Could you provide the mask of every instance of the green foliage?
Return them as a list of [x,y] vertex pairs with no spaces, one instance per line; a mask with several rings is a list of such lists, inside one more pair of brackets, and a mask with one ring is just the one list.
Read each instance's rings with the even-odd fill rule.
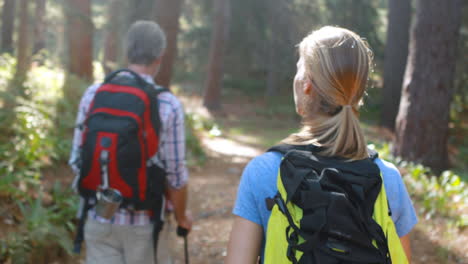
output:
[[212,5],[211,1],[202,0],[192,3],[186,2],[185,7],[181,15],[180,22],[180,31],[178,37],[178,59],[174,68],[175,76],[178,80],[187,80],[202,83],[206,76],[205,70],[208,62],[208,54],[210,45],[212,13]]
[[[229,35],[224,56],[224,73],[227,77],[225,89],[244,92],[249,96],[264,95],[269,74],[273,72],[280,91],[286,90],[296,69],[295,65],[297,57],[295,45],[307,34],[313,30],[325,25],[337,25],[349,28],[368,40],[378,60],[381,61],[383,54],[383,39],[385,35],[385,22],[386,16],[384,1],[369,1],[319,0],[315,1],[299,0],[286,1],[282,0],[240,0],[231,2],[230,9]],[[205,78],[212,30],[213,12],[210,1],[187,2],[181,18],[181,29],[178,42],[179,54],[176,70],[176,76],[183,79],[202,83]],[[238,85],[234,82],[240,82],[248,86]],[[255,89],[245,88],[253,84]]]
[[204,131],[209,131],[213,129],[216,125],[213,121],[205,118],[197,114],[191,113],[187,113],[185,116],[186,140],[187,156],[187,161],[189,166],[199,166],[203,165],[206,161],[207,157],[205,152],[201,144],[198,134]]
[[16,202],[22,217],[21,224],[17,227],[17,231],[9,234],[6,238],[0,239],[0,254],[5,260],[9,259],[14,263],[30,263],[29,260],[35,260],[42,259],[58,250],[71,254],[72,245],[71,234],[73,230],[73,226],[70,221],[76,208],[77,201],[63,191],[58,187],[53,190],[54,198],[61,198],[61,200],[55,200],[53,204],[49,206],[44,206],[41,197],[34,200],[29,196],[24,202]]
[[[70,214],[70,209],[77,209],[71,202],[66,201],[46,207],[42,203],[41,197],[38,199],[34,200],[28,199],[27,203],[17,203],[24,218],[20,228],[25,234],[31,245],[36,249],[40,248],[43,249],[49,247],[51,243],[57,243],[70,254],[71,252],[71,241],[69,232],[71,229],[66,229],[71,226],[70,220],[74,214]],[[72,207],[59,207],[63,203]],[[75,199],[73,203],[78,203]]]
[[244,95],[251,96],[258,96],[264,93],[264,90],[266,85],[265,81],[261,79],[257,79],[245,78],[246,79],[235,78],[231,76],[227,76],[223,81],[223,86],[227,88],[224,92],[226,94]]
[[[56,132],[60,130],[54,121],[57,115],[55,106],[59,97],[63,80],[63,73],[55,68],[51,68],[46,61],[43,66],[34,68],[28,75],[27,81],[21,85],[25,88],[28,97],[16,96],[14,108],[1,108],[0,117],[15,116],[14,120],[8,123],[2,122],[0,129],[10,132],[0,137],[0,199],[4,201],[15,201],[15,204],[10,204],[11,210],[4,212],[13,216],[19,224],[14,226],[14,232],[9,232],[7,236],[0,238],[0,250],[1,262],[9,260],[15,263],[28,263],[32,260],[41,263],[47,263],[45,256],[52,254],[50,249],[71,253],[71,234],[74,228],[71,222],[77,206],[76,195],[57,184],[50,190],[45,189],[42,179],[42,169],[52,165],[54,161],[63,160],[67,154],[63,150],[69,138]],[[5,56],[0,56],[0,82],[9,83],[12,60]],[[0,98],[3,102],[10,100],[11,95],[3,91]]]
[[377,58],[383,58],[383,49],[382,40],[385,30],[381,23],[382,18],[379,12],[380,8],[380,4],[376,1],[359,0],[355,1],[337,0],[326,0],[327,13],[328,15],[326,20],[328,24],[335,24],[352,30],[368,41]]
[[[27,181],[37,181],[40,177],[40,170],[46,166],[50,165],[52,160],[57,160],[62,158],[64,153],[57,152],[57,149],[65,139],[60,139],[56,137],[56,127],[52,120],[55,115],[54,99],[61,83],[54,78],[53,70],[42,67],[38,67],[31,72],[27,81],[24,85],[31,94],[31,98],[25,99],[18,96],[15,100],[17,104],[14,109],[1,109],[2,116],[14,115],[15,119],[11,127],[1,127],[3,131],[7,130],[12,132],[8,138],[2,138],[0,144],[0,158],[2,161],[0,164],[0,170],[6,175],[14,174],[19,179]],[[44,93],[44,89],[48,91],[47,95]],[[2,100],[8,100],[5,96]],[[46,89],[44,83],[48,85]]]
[[3,88],[7,87],[9,81],[13,78],[14,68],[16,62],[14,58],[9,54],[5,53],[0,55],[0,87],[4,87]]
[[462,126],[463,119],[462,116],[468,112],[468,63],[466,63],[466,59],[462,59],[468,50],[468,8],[465,8],[460,31],[458,53],[461,55],[459,60],[457,60],[456,69],[456,74],[454,84],[454,96],[453,101],[451,107],[451,119],[458,127]]
[[[380,157],[393,162],[398,166],[405,182],[406,186],[414,201],[420,206],[420,210],[419,214],[428,219],[437,216],[447,218],[450,224],[460,228],[464,228],[468,226],[468,191],[467,184],[460,177],[451,171],[445,171],[439,176],[433,174],[430,169],[421,165],[403,161],[397,158],[393,158],[390,154],[390,148],[387,144],[383,144],[382,147],[376,148]],[[375,148],[374,144],[369,147]]]

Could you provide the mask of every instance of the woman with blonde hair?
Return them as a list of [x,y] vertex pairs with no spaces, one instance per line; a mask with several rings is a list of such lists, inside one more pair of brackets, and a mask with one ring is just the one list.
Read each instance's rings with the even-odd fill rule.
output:
[[[283,143],[296,146],[311,146],[315,147],[317,157],[334,158],[342,160],[348,164],[370,159],[364,136],[359,123],[359,112],[372,62],[372,53],[365,41],[352,31],[337,27],[327,26],[314,31],[304,38],[298,47],[300,56],[297,65],[297,72],[294,79],[293,89],[296,111],[302,118],[303,127],[298,133],[292,134],[282,141]],[[269,151],[253,159],[244,170],[238,190],[237,198],[233,211],[236,216],[231,232],[226,263],[257,263],[259,257],[264,260],[269,220],[272,213],[265,203],[265,198],[277,196],[278,190],[277,181],[280,165],[284,156],[279,151]],[[409,237],[409,233],[417,222],[417,218],[409,196],[397,168],[392,164],[376,157],[371,162],[383,176],[381,181],[387,196],[394,226],[409,263],[411,255]],[[270,261],[264,263],[283,263],[281,261]],[[335,263],[352,263],[344,261]]]

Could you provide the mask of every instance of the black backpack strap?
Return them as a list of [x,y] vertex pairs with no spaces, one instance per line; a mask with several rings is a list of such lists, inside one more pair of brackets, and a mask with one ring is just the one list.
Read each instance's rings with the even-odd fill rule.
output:
[[289,151],[293,149],[294,149],[294,147],[293,145],[285,144],[278,144],[280,145],[276,145],[268,149],[267,152],[278,152],[284,155],[285,154]]
[[80,216],[77,227],[76,235],[74,240],[74,244],[73,251],[75,254],[79,254],[81,251],[82,242],[84,241],[84,228],[86,221],[89,209],[91,209],[92,205],[91,206],[88,198],[82,198],[84,199],[84,203],[81,209]]
[[278,152],[284,155],[285,154],[290,151],[293,150],[308,151],[312,152],[316,152],[320,151],[320,147],[311,144],[307,145],[294,145],[288,144],[282,143],[284,144],[279,144],[272,147],[267,150],[267,152]]
[[[278,152],[284,155],[290,151],[292,150],[313,151],[317,151],[318,149],[319,148],[313,145],[294,145],[288,144],[282,143],[284,144],[279,144],[272,147],[267,150],[267,152]],[[266,206],[269,211],[271,211],[275,203],[276,203],[275,198],[277,196],[281,196],[278,192],[275,197],[267,197],[265,200]]]
[[[320,147],[311,144],[309,145],[296,145],[284,144],[280,144],[272,147],[267,150],[267,152],[278,152],[284,155],[288,152],[292,150],[298,150],[316,152],[320,151]],[[379,157],[378,152],[372,149],[368,148],[368,150],[369,158],[373,161]]]
[[160,219],[155,219],[154,223],[153,224],[152,236],[153,240],[154,254],[156,257],[157,253],[158,243],[159,239],[159,235],[163,228],[164,222]]
[[373,161],[379,157],[378,152],[372,149],[368,148],[368,150],[369,158]]
[[156,85],[156,95],[158,95],[164,92],[170,92],[170,90],[168,88]]
[[129,69],[123,68],[125,69],[120,69],[113,72],[106,76],[104,80],[104,83],[108,83],[115,77],[120,73],[125,72],[131,74],[137,81],[140,85],[144,87],[148,85],[148,83],[137,73]]

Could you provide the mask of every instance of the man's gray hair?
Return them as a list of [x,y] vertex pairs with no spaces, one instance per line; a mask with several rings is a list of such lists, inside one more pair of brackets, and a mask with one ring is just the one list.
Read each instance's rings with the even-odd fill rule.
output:
[[127,33],[126,46],[126,51],[128,60],[130,64],[149,65],[157,59],[161,57],[166,46],[166,38],[165,34],[158,24],[152,21],[137,21],[131,25],[131,26]]

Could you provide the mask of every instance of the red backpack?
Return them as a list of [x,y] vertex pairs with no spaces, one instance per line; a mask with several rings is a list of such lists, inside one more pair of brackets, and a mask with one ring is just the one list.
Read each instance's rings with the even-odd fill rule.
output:
[[[81,165],[78,189],[81,196],[86,199],[94,198],[98,189],[105,181],[102,174],[104,167],[107,171],[108,177],[108,187],[119,190],[123,197],[123,202],[122,206],[137,210],[155,210],[156,204],[161,204],[164,191],[165,179],[164,171],[151,163],[149,159],[157,153],[160,142],[159,138],[161,126],[157,98],[158,94],[169,90],[162,88],[156,89],[137,74],[127,69],[123,69],[110,74],[96,92],[85,121],[81,150]],[[127,74],[118,74],[123,72]]]
[[123,197],[121,208],[127,208],[133,210],[150,210],[155,221],[161,213],[166,182],[166,172],[149,160],[157,153],[159,147],[161,124],[157,97],[159,93],[170,91],[164,88],[155,88],[136,73],[127,69],[123,69],[114,72],[107,76],[102,84],[97,90],[84,123],[84,130],[82,136],[80,173],[78,180],[78,192],[85,201],[82,211],[75,240],[75,253],[80,251],[87,211],[95,205],[97,191],[103,186],[118,190]]

